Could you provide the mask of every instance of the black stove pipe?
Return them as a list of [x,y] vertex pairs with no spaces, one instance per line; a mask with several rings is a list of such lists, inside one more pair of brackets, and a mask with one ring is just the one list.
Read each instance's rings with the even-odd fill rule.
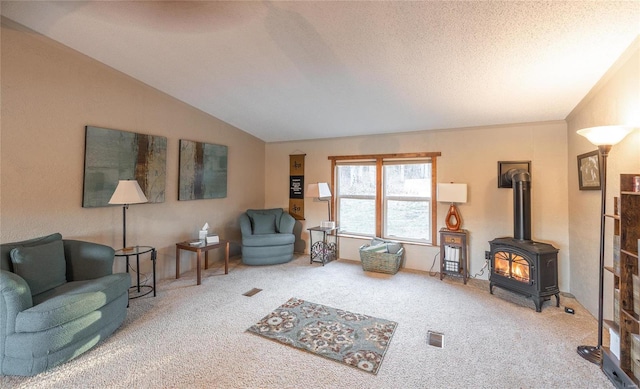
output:
[[514,238],[523,241],[531,241],[531,179],[528,171],[517,169],[511,169],[504,173],[505,178],[512,184],[514,199]]

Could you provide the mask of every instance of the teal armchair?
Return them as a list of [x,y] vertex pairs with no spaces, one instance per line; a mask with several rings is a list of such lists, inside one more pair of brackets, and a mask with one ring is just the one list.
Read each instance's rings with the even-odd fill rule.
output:
[[239,220],[242,234],[242,260],[244,264],[251,265],[270,265],[283,263],[291,261],[293,257],[295,238],[293,231],[295,224],[295,219],[281,208],[258,210],[250,209],[241,215]]
[[110,247],[94,243],[72,240],[63,240],[60,233],[20,242],[0,244],[0,375],[32,376],[77,357],[110,335],[123,323],[127,311],[130,276],[126,273],[112,274],[114,250]]

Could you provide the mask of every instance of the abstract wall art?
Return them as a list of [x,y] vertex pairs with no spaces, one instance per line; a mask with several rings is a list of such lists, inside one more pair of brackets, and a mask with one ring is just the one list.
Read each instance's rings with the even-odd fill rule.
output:
[[227,196],[227,174],[228,148],[227,146],[184,140],[180,140],[179,173],[179,189],[178,200],[192,200],[201,199],[224,198]]
[[167,138],[163,137],[110,129],[85,126],[85,157],[83,191],[83,208],[108,206],[108,202],[117,186],[119,180],[136,179],[151,204],[164,202],[165,197],[166,163]]

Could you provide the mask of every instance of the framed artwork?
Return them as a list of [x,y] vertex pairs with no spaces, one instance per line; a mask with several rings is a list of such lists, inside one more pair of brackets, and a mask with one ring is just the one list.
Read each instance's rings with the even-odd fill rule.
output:
[[509,181],[503,174],[507,172],[512,169],[523,170],[531,174],[531,161],[498,161],[498,175],[497,179],[498,183],[498,188],[512,188],[512,185]]
[[579,190],[600,190],[601,188],[600,184],[599,159],[599,154],[598,150],[586,153],[577,156],[578,172],[579,186]]
[[227,176],[228,148],[227,146],[184,140],[180,140],[179,173],[179,187],[178,200],[192,200],[201,199],[224,198],[227,196]]
[[116,188],[119,180],[136,179],[150,203],[159,203],[164,202],[165,196],[167,138],[163,137],[110,129],[85,126],[85,155],[84,166],[83,199],[82,206],[86,208],[109,206],[108,202]]

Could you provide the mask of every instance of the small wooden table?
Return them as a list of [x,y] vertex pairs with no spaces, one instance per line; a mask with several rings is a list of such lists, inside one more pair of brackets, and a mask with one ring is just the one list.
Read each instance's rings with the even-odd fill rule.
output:
[[201,285],[201,253],[205,252],[205,269],[208,269],[208,258],[209,250],[225,247],[225,274],[228,274],[229,254],[229,241],[221,239],[219,243],[209,244],[201,243],[198,245],[193,245],[188,241],[176,243],[176,279],[180,278],[180,250],[184,250],[194,252],[197,254],[197,285]]

